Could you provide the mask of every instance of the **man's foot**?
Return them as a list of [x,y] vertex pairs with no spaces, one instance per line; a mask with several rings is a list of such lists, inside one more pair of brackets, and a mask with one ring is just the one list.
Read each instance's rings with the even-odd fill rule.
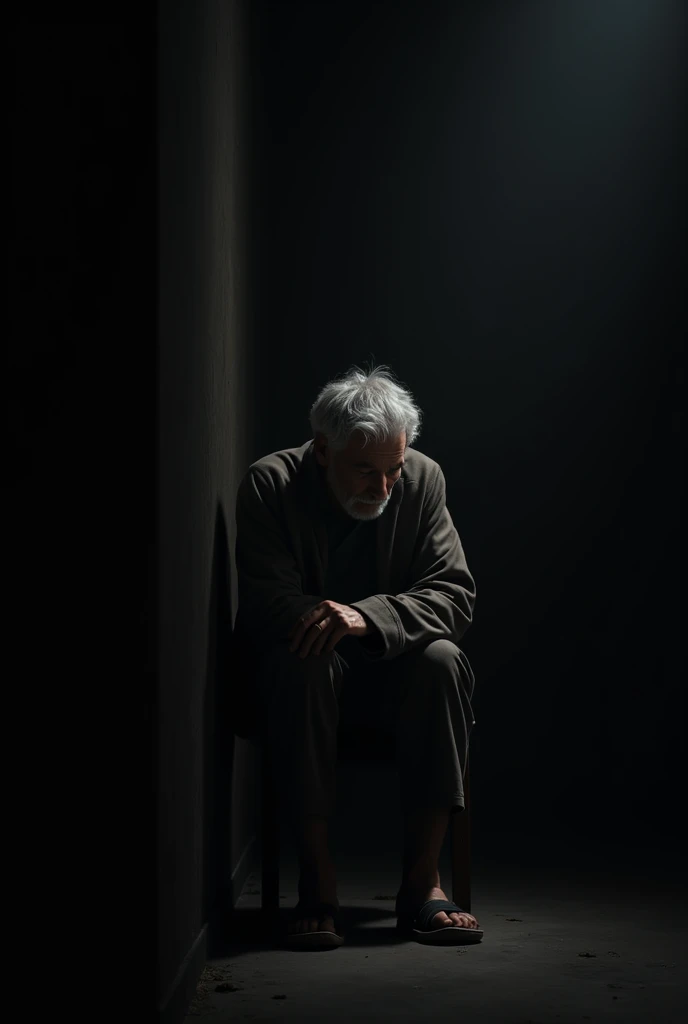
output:
[[[323,869],[306,870],[302,868],[299,879],[299,903],[303,905],[310,905],[322,902],[330,903],[339,910],[336,888],[336,877],[334,867]],[[337,935],[333,917],[328,915],[319,918],[305,917],[297,916],[289,925],[288,934],[301,934],[318,931],[329,931]]]
[[[402,885],[397,896],[397,905],[410,911],[421,907],[425,902],[435,899],[449,899],[440,887],[413,887],[407,883]],[[472,915],[466,912],[448,914],[441,910],[432,918],[431,925],[433,929],[446,927],[479,928],[478,920]]]

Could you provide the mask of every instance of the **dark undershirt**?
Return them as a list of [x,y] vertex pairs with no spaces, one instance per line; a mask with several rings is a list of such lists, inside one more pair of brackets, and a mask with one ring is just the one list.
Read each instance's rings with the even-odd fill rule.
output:
[[344,519],[334,511],[325,516],[328,539],[328,561],[325,579],[325,598],[344,604],[349,604],[377,593],[376,550],[376,521],[365,521],[355,520],[343,512]]
[[[328,559],[325,577],[324,598],[348,605],[378,593],[377,568],[377,520],[356,520],[347,513],[328,489],[323,476],[322,481],[321,508],[328,539]],[[342,650],[347,649],[352,643],[366,655],[379,656],[383,649],[382,637],[376,627],[372,627],[370,635],[358,638],[345,638]]]

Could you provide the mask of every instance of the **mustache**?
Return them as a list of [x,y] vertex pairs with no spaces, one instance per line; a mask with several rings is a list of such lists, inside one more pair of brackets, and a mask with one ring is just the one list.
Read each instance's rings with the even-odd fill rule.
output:
[[389,500],[389,498],[381,499],[383,500],[360,498],[362,497],[353,497],[349,499],[349,503],[362,503],[368,505],[374,505],[376,506],[384,503]]

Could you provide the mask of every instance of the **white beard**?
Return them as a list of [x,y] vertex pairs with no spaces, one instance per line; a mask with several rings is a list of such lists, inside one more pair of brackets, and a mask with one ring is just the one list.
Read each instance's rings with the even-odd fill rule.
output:
[[[373,502],[369,499],[356,497],[347,497],[341,490],[334,477],[332,464],[327,467],[326,479],[335,497],[340,505],[349,516],[360,521],[370,521],[379,517],[388,505],[390,497],[381,502]],[[362,504],[366,509],[362,509]]]

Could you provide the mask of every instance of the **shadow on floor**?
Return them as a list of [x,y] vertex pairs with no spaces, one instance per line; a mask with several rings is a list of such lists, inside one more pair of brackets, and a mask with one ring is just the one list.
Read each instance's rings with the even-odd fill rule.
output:
[[[213,957],[235,956],[247,949],[284,949],[283,937],[286,933],[292,907],[284,906],[272,920],[266,919],[259,907],[236,908],[225,920],[214,937]],[[394,901],[386,901],[387,906],[378,910],[365,906],[342,905],[341,912],[342,926],[348,947],[362,947],[403,944],[409,940],[398,936],[395,928]]]

